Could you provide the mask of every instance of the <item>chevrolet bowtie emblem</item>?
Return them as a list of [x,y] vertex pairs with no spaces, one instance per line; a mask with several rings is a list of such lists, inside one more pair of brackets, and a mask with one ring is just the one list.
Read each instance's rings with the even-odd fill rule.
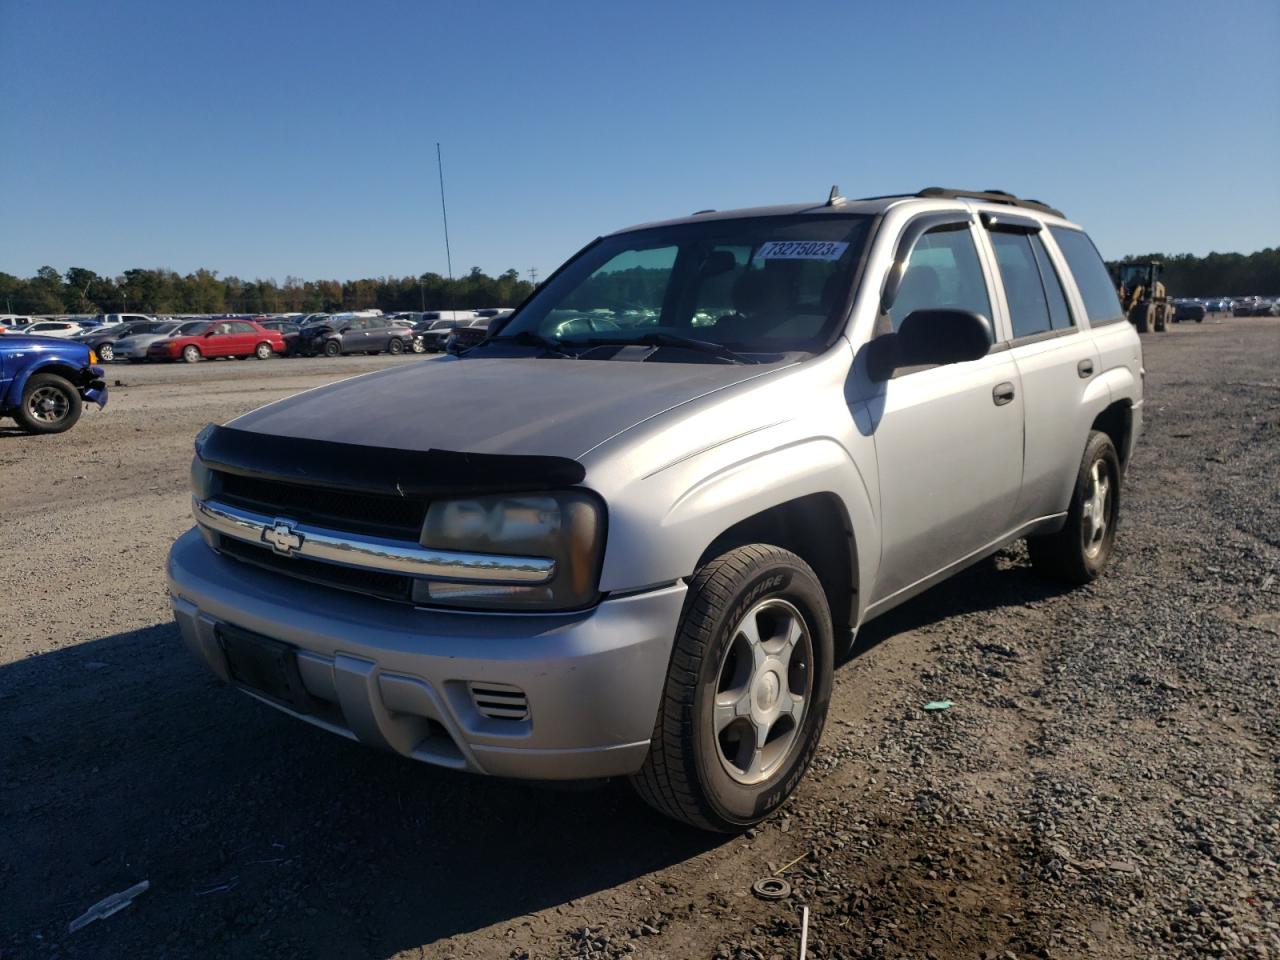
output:
[[271,527],[264,529],[261,536],[262,541],[269,544],[277,554],[288,556],[301,548],[305,538],[302,534],[295,531],[292,521],[281,519],[276,519]]

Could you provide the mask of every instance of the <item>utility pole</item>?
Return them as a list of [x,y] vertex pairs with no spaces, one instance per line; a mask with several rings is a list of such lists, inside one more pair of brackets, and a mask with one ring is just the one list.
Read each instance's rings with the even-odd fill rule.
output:
[[538,282],[538,271],[536,267],[532,267],[527,271],[531,282],[535,287]]
[[437,141],[437,157],[442,209],[442,215],[446,248],[447,263],[449,279],[453,280],[447,220],[447,210],[445,202],[445,195],[442,162],[441,145]]

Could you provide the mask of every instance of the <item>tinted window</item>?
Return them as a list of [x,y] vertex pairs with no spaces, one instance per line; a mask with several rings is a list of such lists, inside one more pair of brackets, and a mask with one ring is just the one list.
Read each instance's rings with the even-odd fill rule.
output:
[[1049,331],[1052,325],[1039,270],[1028,234],[996,231],[990,234],[1008,304],[1014,339]]
[[235,322],[230,324],[231,332],[243,334],[246,333],[256,333],[255,329],[251,324],[244,322]]
[[1061,329],[1073,326],[1074,324],[1058,274],[1049,257],[1039,233],[1030,235],[1030,243],[1038,265],[1048,305],[1053,328]]
[[972,311],[990,319],[991,314],[989,298],[971,232],[966,225],[945,225],[929,231],[922,236],[913,251],[890,314],[893,330],[897,330],[907,315],[918,309],[942,308]]
[[1116,291],[1101,257],[1089,237],[1083,232],[1060,227],[1051,227],[1050,232],[1060,249],[1078,288],[1089,320],[1094,325],[1124,320],[1124,316]]

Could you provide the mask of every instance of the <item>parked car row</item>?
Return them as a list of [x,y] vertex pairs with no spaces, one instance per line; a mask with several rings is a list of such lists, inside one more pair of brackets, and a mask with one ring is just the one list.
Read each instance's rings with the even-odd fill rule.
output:
[[176,319],[135,314],[113,314],[92,318],[35,319],[14,315],[0,315],[0,332],[20,332],[75,341],[89,346],[102,362],[186,361],[191,363],[219,357],[328,356],[363,354],[444,351],[451,337],[463,347],[484,340],[490,323],[513,312],[508,309],[488,308],[479,310],[406,312],[386,315],[373,311],[281,317],[235,315]]
[[1221,297],[1199,298],[1183,298],[1174,300],[1175,311],[1174,322],[1189,319],[1200,322],[1206,314],[1217,313],[1239,317],[1256,316],[1280,316],[1280,296],[1264,297],[1256,296],[1233,298]]

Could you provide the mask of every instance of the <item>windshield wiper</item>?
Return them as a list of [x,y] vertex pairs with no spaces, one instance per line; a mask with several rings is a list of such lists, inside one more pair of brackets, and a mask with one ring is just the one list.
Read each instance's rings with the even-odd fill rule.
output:
[[489,337],[474,346],[479,346],[490,343],[512,343],[520,345],[541,347],[547,352],[559,357],[577,359],[578,355],[564,349],[560,342],[531,331],[525,330],[510,335]]
[[587,341],[593,346],[616,345],[647,345],[657,348],[666,347],[683,349],[713,355],[736,364],[758,364],[758,360],[740,354],[721,344],[664,332],[651,332],[636,338],[592,338]]

